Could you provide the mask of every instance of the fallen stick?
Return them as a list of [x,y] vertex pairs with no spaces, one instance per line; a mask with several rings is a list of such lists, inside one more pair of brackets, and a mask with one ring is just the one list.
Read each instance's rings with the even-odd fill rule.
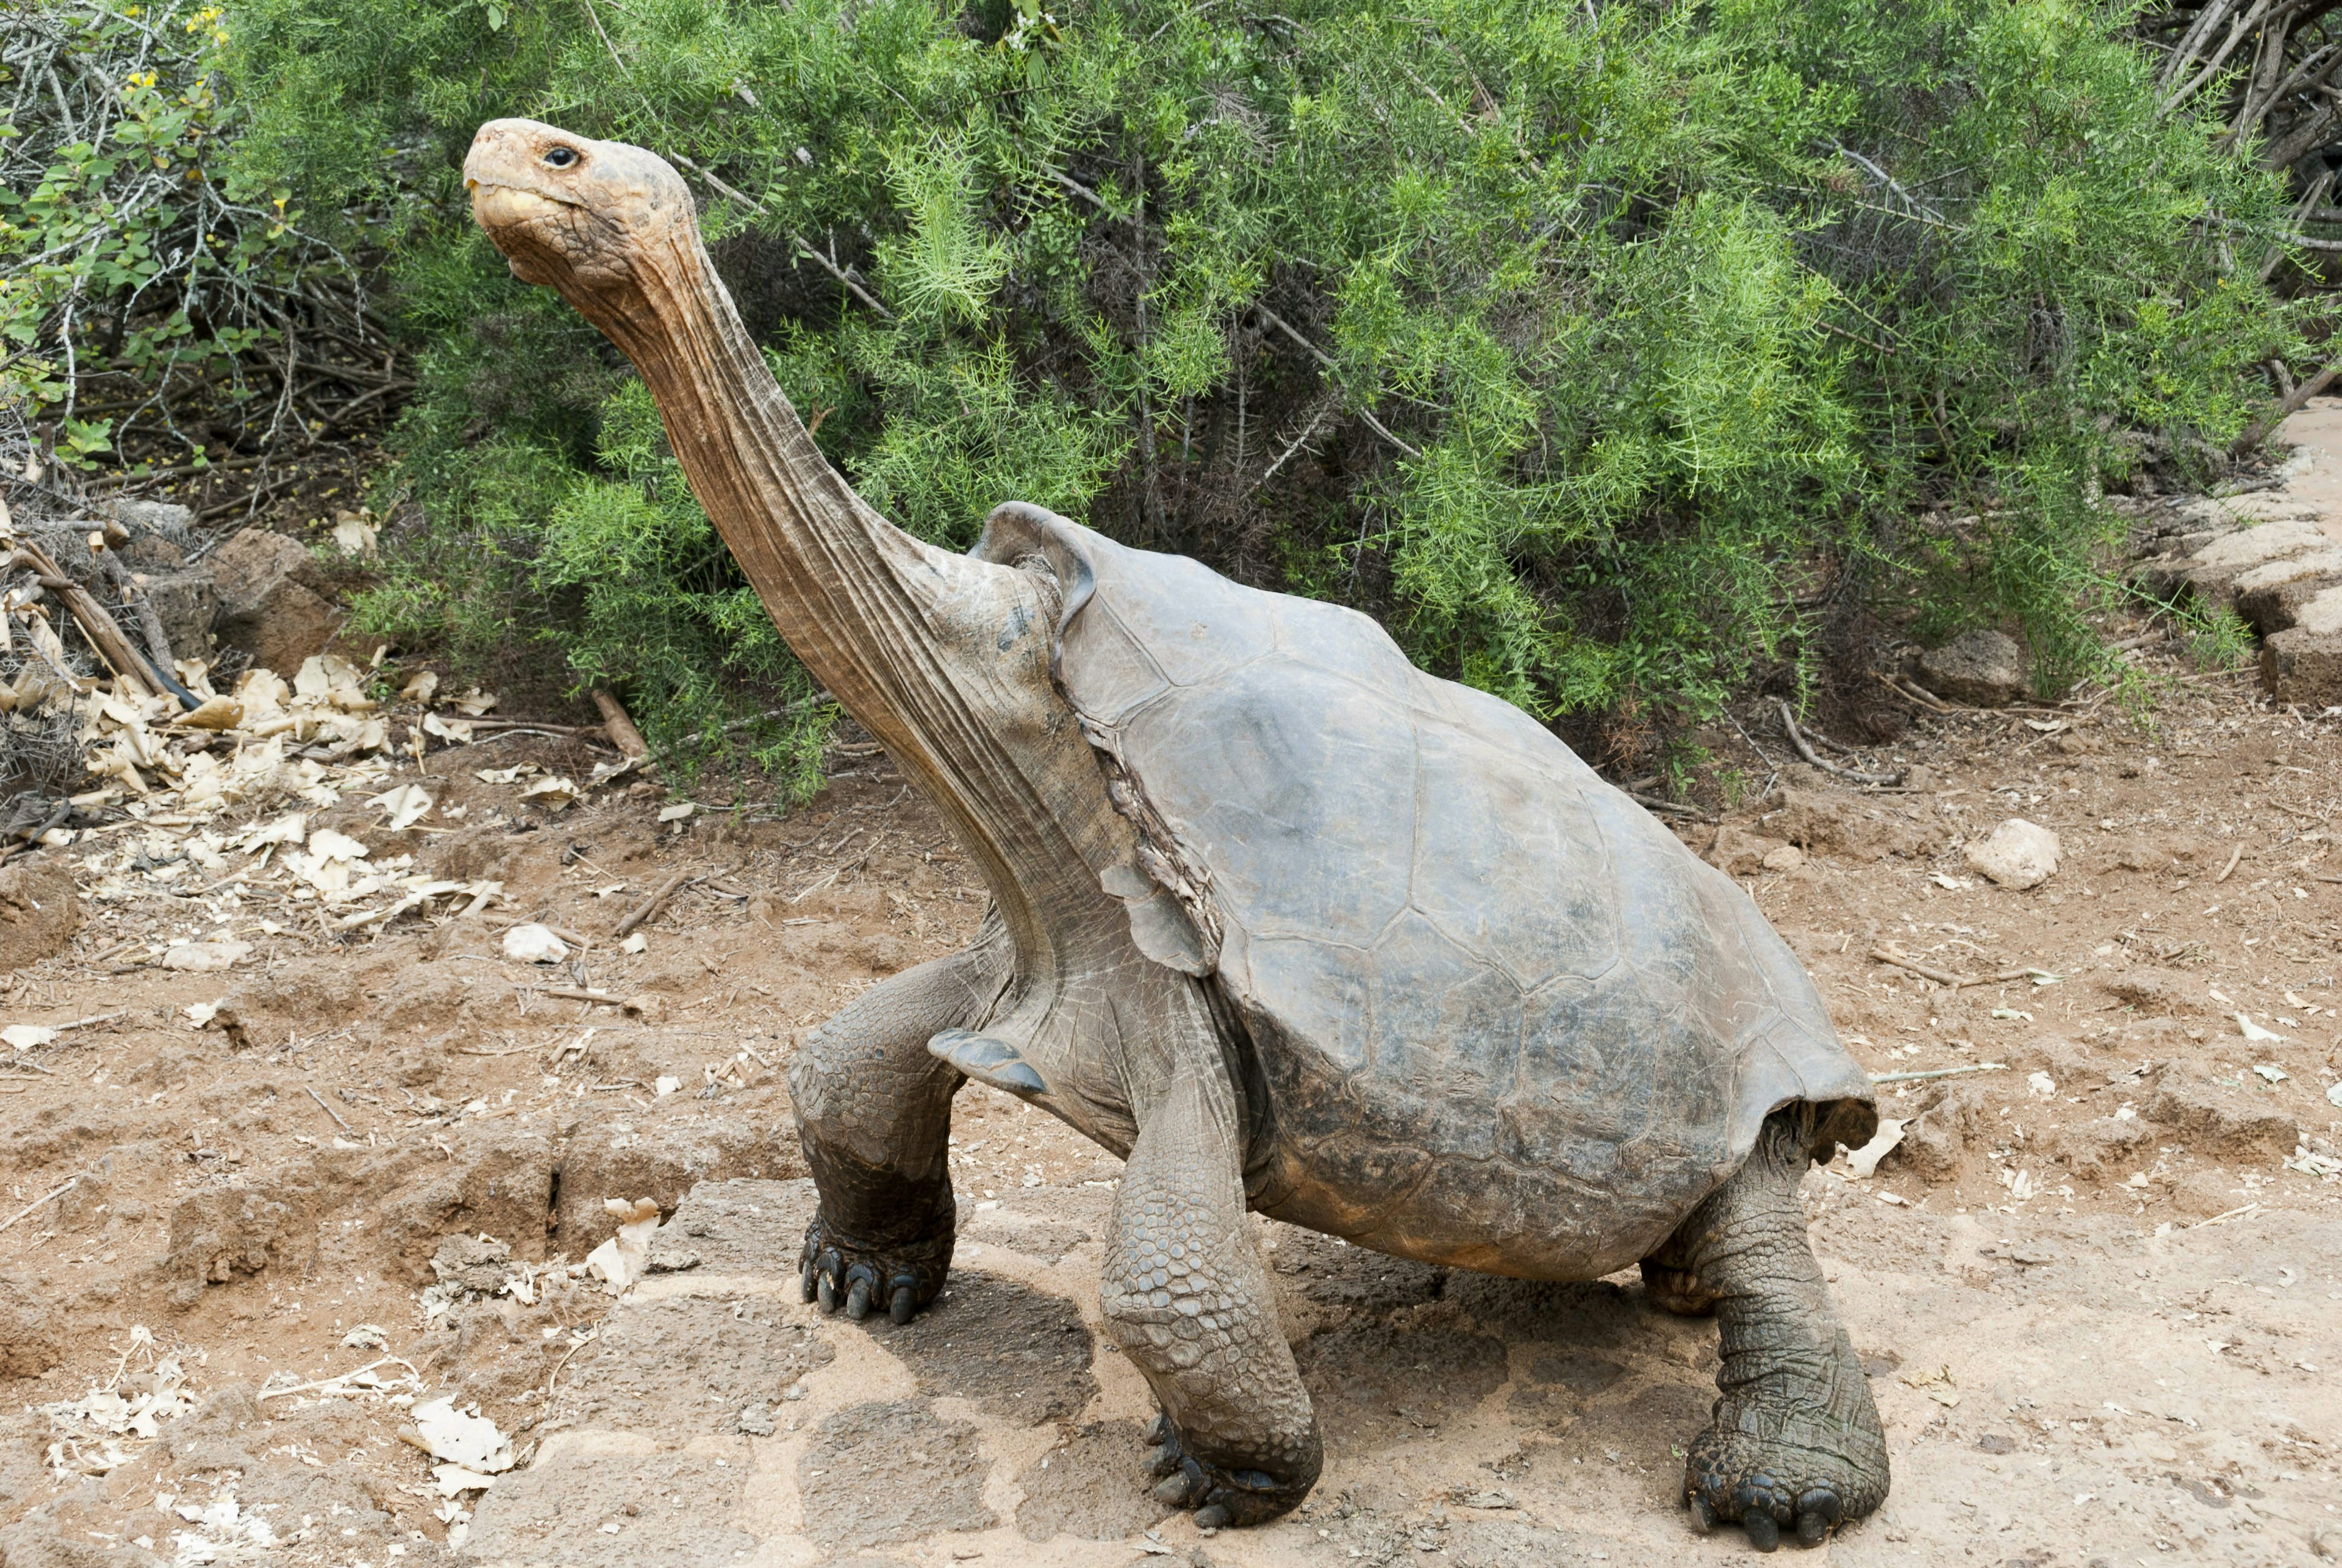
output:
[[589,725],[571,725],[522,719],[460,718],[448,720],[450,724],[459,723],[475,729],[496,731],[528,730],[535,733],[561,735],[594,735],[606,733],[604,726]]
[[2004,1064],[1988,1063],[1934,1070],[1871,1075],[1870,1081],[1873,1084],[1927,1080],[1967,1074],[2007,1069]]
[[76,1175],[48,1193],[22,1209],[4,1222],[0,1222],[0,1232],[5,1232],[46,1203],[59,1197],[78,1184],[82,1179],[81,1175]]
[[2220,874],[2215,879],[2216,884],[2225,883],[2234,872],[2241,859],[2242,844],[2238,844],[2232,851],[2231,854]]
[[1882,785],[1900,785],[1907,775],[1907,772],[1899,771],[1890,774],[1867,772],[1831,762],[1822,757],[1799,730],[1787,701],[1780,701],[1778,706],[1786,734],[1801,756],[1810,764],[1826,773],[1860,784]]
[[[335,1386],[384,1364],[395,1363],[406,1368],[409,1375],[420,1383],[420,1374],[412,1363],[398,1356],[386,1356],[350,1372],[284,1388],[263,1391],[255,1396],[255,1403],[273,1397],[281,1397],[315,1391],[326,1390],[352,1394],[376,1391],[339,1388]],[[402,1429],[400,1434],[404,1439],[405,1431],[413,1429]]]
[[1914,683],[1902,681],[1879,672],[1878,678],[1891,692],[1916,704],[1939,714],[1953,714],[1967,710],[1949,704]]
[[542,988],[540,994],[553,998],[575,1000],[618,1007],[624,1007],[626,998],[596,991],[574,987],[550,986]]
[[349,1125],[317,1093],[313,1087],[305,1086],[305,1091],[328,1115],[346,1134],[354,1134]]
[[1873,950],[1869,955],[1875,960],[1902,968],[1945,985],[1957,989],[1978,984],[2002,983],[2026,977],[2037,972],[2030,967],[2021,967],[1997,972],[1988,975],[1962,975],[1923,964],[1903,954],[1882,948]]
[[656,915],[667,900],[691,878],[688,873],[679,871],[672,875],[643,904],[623,919],[614,933],[619,939],[629,935],[638,927]]
[[160,672],[130,644],[118,626],[90,593],[67,575],[40,545],[29,539],[18,539],[6,564],[31,568],[42,586],[56,595],[78,624],[92,646],[118,674],[157,694],[168,694],[190,711],[200,704],[167,673]]
[[605,719],[605,730],[609,739],[625,756],[638,759],[648,757],[649,747],[638,729],[614,694],[597,687],[590,694]]
[[1906,956],[1902,956],[1883,949],[1873,949],[1869,955],[1873,960],[1898,967],[1947,986],[1957,987],[1973,983],[1971,978],[1926,965]]
[[91,1015],[59,1023],[39,1025],[60,1034],[69,1031],[111,1022],[128,1016],[125,1011]]

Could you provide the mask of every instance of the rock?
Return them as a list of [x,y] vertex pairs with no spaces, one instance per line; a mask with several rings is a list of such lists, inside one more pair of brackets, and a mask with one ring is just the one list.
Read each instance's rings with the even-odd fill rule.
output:
[[117,560],[133,573],[154,574],[175,573],[185,567],[195,515],[190,508],[172,503],[135,500],[94,503],[93,514],[111,517],[131,532],[131,540],[115,550]]
[[437,1246],[431,1260],[432,1273],[439,1283],[452,1282],[484,1294],[494,1294],[510,1273],[511,1248],[500,1240],[465,1233],[447,1235]]
[[83,912],[70,869],[53,854],[36,854],[20,857],[0,870],[0,971],[20,968],[63,952],[83,923]]
[[2063,1128],[2051,1138],[2051,1154],[2063,1161],[2074,1175],[2088,1180],[2120,1180],[2137,1165],[2151,1162],[2153,1150],[2141,1151],[2141,1145],[2151,1144],[2151,1131],[2144,1120],[2107,1117]]
[[35,1377],[61,1363],[65,1353],[64,1315],[57,1303],[21,1279],[0,1276],[0,1378]]
[[2262,687],[2274,701],[2317,708],[2342,704],[2342,585],[2323,590],[2294,610],[2295,624],[2267,638],[2260,654]]
[[1781,807],[1764,819],[1766,825],[1809,854],[1831,853],[1871,860],[1886,856],[1921,857],[1935,851],[1946,835],[1933,802],[1916,806],[1876,803],[1838,791],[1784,786]]
[[2211,540],[2187,562],[2180,574],[2185,585],[2202,602],[2216,608],[2232,603],[2236,581],[2245,574],[2268,563],[2328,547],[2333,542],[2315,519],[2292,518],[2271,521]]
[[1905,1124],[1903,1137],[1891,1157],[1897,1168],[1907,1168],[1926,1182],[1937,1183],[1956,1176],[1971,1138],[1977,1136],[1986,1124],[1984,1093],[1977,1085],[1955,1084],[1941,1090],[1937,1098]]
[[1719,827],[1715,843],[1704,856],[1710,864],[1736,877],[1754,874],[1763,867],[1768,856],[1788,846],[1780,839],[1763,836],[1728,824]]
[[253,944],[234,940],[205,943],[185,943],[167,947],[159,966],[166,970],[196,973],[213,973],[229,969],[251,954]]
[[214,651],[215,626],[220,617],[221,601],[216,581],[208,570],[170,573],[145,578],[141,585],[157,616],[174,655],[181,659],[209,658]]
[[1785,844],[1764,855],[1761,864],[1766,870],[1780,873],[1794,871],[1805,864],[1805,855],[1796,845]]
[[2017,817],[2004,821],[1985,842],[1969,844],[1966,857],[1972,867],[2004,886],[2021,891],[2039,885],[2056,873],[2061,853],[2057,834]]
[[305,659],[322,653],[340,624],[341,614],[329,601],[324,577],[311,556],[296,541],[264,529],[247,528],[230,538],[210,557],[221,604],[215,631],[221,644],[247,652],[255,664],[283,673],[297,670]]
[[1927,689],[1954,701],[1987,707],[2004,705],[2022,695],[2025,684],[2022,651],[2013,639],[1995,630],[1966,631],[1943,646],[1921,654],[1918,679]]
[[2260,1095],[2212,1084],[2166,1081],[2145,1107],[2145,1114],[2153,1122],[2177,1129],[2198,1153],[2239,1159],[2280,1160],[2290,1154],[2300,1141],[2300,1129],[2295,1118],[2270,1107]]
[[516,962],[536,964],[559,964],[568,957],[568,946],[548,928],[542,924],[533,923],[512,927],[503,936],[503,951],[505,957]]
[[2342,578],[2342,546],[2313,551],[2275,561],[2237,575],[2233,584],[2236,611],[2263,637],[2296,625],[2301,607]]

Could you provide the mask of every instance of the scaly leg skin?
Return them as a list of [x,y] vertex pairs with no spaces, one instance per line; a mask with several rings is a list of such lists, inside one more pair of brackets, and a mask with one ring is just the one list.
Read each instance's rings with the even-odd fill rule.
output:
[[803,1298],[861,1321],[876,1304],[899,1324],[933,1301],[942,1287],[953,1253],[956,1209],[946,1162],[950,1100],[964,1078],[926,1050],[928,1038],[944,1029],[976,1026],[997,994],[1012,954],[1004,930],[988,921],[984,934],[967,950],[903,973],[869,989],[812,1034],[791,1062],[788,1076],[798,1134],[820,1198],[799,1259]]
[[1306,1497],[1322,1469],[1322,1447],[1314,1411],[1275,1313],[1270,1278],[1248,1231],[1241,1177],[1242,1137],[1233,1090],[1216,1059],[1178,1068],[1163,1101],[1146,1114],[1116,1194],[1100,1296],[1108,1331],[1151,1385],[1164,1412],[1153,1433],[1156,1498],[1169,1506],[1193,1508],[1198,1526],[1213,1528],[1264,1523],[1288,1512]]
[[1655,1305],[1684,1313],[1716,1313],[1721,1324],[1722,1359],[1713,1422],[1690,1445],[1683,1493],[1696,1528],[1705,1534],[1720,1520],[1740,1522],[1754,1547],[1770,1552],[1788,1529],[1806,1545],[1820,1543],[1838,1523],[1871,1513],[1887,1495],[1890,1471],[1883,1428],[1858,1360],[1833,1310],[1808,1242],[1797,1192],[1808,1159],[1810,1111],[1793,1108],[1769,1117],[1746,1165],[1701,1204],[1642,1270]]

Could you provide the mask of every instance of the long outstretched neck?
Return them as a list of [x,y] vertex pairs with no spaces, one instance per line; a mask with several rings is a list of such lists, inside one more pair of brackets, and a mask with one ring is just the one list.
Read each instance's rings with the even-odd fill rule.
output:
[[752,343],[695,236],[680,232],[653,265],[635,268],[636,293],[616,310],[595,301],[576,301],[629,357],[648,382],[689,484],[760,595],[784,638],[815,677],[902,760],[928,752],[911,710],[920,704],[906,684],[917,681],[922,610],[961,560],[909,536],[863,502],[820,453]]

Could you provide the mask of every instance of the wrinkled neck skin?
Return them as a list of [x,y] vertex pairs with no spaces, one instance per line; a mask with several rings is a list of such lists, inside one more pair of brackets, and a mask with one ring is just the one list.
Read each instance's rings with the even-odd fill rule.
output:
[[986,878],[1015,946],[1016,968],[985,1029],[1019,1047],[1051,1087],[1040,1104],[1106,1147],[1126,1154],[1184,1052],[1218,1048],[1199,985],[1136,951],[1124,905],[1100,888],[1101,873],[1136,865],[1135,834],[1110,807],[1098,765],[1048,671],[1058,611],[1054,577],[945,552],[914,538],[870,509],[823,457],[746,335],[694,233],[680,232],[638,261],[616,305],[565,282],[555,285],[626,353],[646,379],[690,484],[795,654],[936,805]]

